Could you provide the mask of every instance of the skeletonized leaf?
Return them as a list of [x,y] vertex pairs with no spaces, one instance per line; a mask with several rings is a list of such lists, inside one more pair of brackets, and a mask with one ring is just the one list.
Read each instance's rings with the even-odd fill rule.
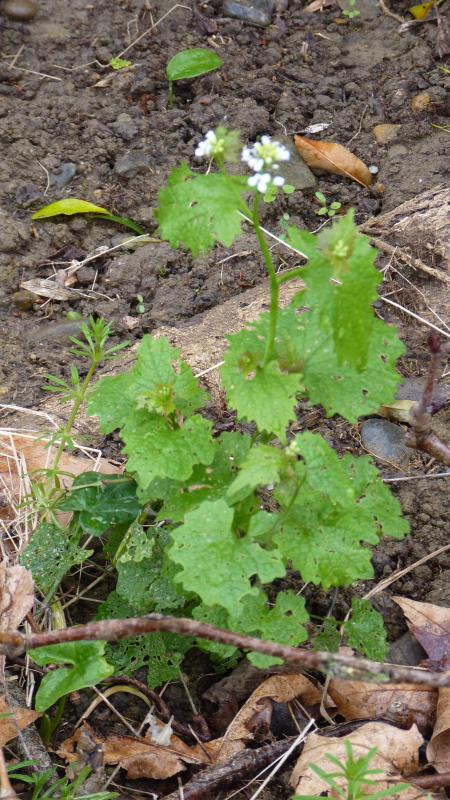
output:
[[313,169],[318,169],[336,174],[342,174],[366,187],[372,183],[373,175],[362,161],[341,144],[323,141],[316,141],[297,135],[294,138],[296,147],[301,156],[308,166]]

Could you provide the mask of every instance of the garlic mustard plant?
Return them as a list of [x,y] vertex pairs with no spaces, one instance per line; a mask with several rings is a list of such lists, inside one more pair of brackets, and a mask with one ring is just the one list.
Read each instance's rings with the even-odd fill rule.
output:
[[[260,208],[266,186],[277,189],[288,150],[268,136],[242,150],[237,132],[221,128],[207,133],[194,155],[213,160],[205,174],[183,162],[172,170],[159,196],[156,214],[159,237],[196,255],[209,252],[218,243],[230,248],[244,225],[250,225],[269,277],[270,309],[238,333],[229,336],[220,376],[228,406],[236,415],[236,430],[215,434],[210,416],[202,411],[214,402],[168,340],[143,336],[135,364],[129,371],[104,378],[95,386],[88,402],[88,413],[98,416],[102,435],[118,430],[128,462],[120,483],[80,475],[60,509],[73,511],[73,530],[67,539],[74,551],[63,556],[72,565],[85,534],[107,537],[105,551],[117,576],[116,587],[99,610],[100,619],[150,613],[185,615],[225,628],[295,646],[307,640],[309,618],[304,598],[288,588],[273,589],[273,581],[284,587],[286,573],[326,589],[372,578],[371,547],[383,536],[401,538],[409,531],[398,502],[381,479],[369,456],[338,455],[321,435],[304,429],[296,411],[300,399],[353,423],[394,399],[399,378],[394,365],[404,349],[394,330],[373,314],[380,275],[374,264],[376,253],[358,231],[350,211],[315,235],[286,224],[284,239],[308,258],[306,266],[278,273],[260,223]],[[154,635],[106,646],[106,657],[119,673],[147,666],[151,686],[177,676],[181,657],[190,644],[171,634]],[[367,632],[377,615],[354,612],[347,640],[371,657],[384,653],[378,629],[374,638]],[[303,286],[283,309],[278,302],[281,284],[301,275]],[[217,659],[236,657],[234,649],[202,641],[197,645]],[[240,152],[243,167],[252,169],[253,176],[232,174],[227,166]],[[248,657],[261,668],[275,660],[252,653]],[[46,548],[37,531],[29,544],[37,552]],[[377,650],[369,649],[375,637]]]

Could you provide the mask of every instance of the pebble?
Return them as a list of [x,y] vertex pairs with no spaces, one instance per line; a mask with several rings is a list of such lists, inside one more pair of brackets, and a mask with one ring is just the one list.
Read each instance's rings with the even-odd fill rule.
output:
[[145,171],[149,166],[149,156],[142,150],[131,150],[118,158],[115,164],[114,169],[115,173],[121,177],[132,178],[136,177],[139,173]]
[[47,341],[59,341],[63,344],[70,344],[70,337],[78,335],[80,331],[83,320],[74,321],[46,324],[37,329],[34,329],[30,337],[30,341],[33,341],[33,344],[40,343]]
[[297,190],[313,188],[317,183],[317,179],[310,169],[303,160],[299,154],[292,139],[286,136],[281,136],[277,135],[274,138],[282,144],[289,150],[291,157],[289,161],[280,164],[280,174],[285,178],[286,184],[290,184]]
[[122,113],[118,115],[117,119],[112,126],[118,135],[126,141],[130,141],[137,135],[138,131],[138,127],[136,123],[130,115],[126,113]]
[[223,13],[227,16],[233,17],[254,25],[265,27],[270,24],[275,4],[273,0],[224,0],[223,7]]
[[37,13],[38,7],[36,0],[8,0],[3,5],[2,9],[6,16],[13,20],[20,21],[29,21],[33,19]]
[[49,186],[55,186],[59,188],[64,186],[72,180],[76,173],[76,165],[70,162],[66,162],[68,163],[63,163],[57,171],[49,175]]
[[24,311],[27,311],[32,309],[37,299],[36,295],[24,289],[20,289],[12,295],[12,304],[17,308]]
[[1,219],[0,252],[13,252],[23,247],[29,241],[31,234],[31,225],[19,221],[4,214]]
[[405,437],[405,432],[402,428],[395,424],[383,419],[368,419],[363,422],[361,428],[361,438],[364,448],[380,460],[393,464],[400,467],[405,467],[408,463],[413,451],[407,447],[404,441]]

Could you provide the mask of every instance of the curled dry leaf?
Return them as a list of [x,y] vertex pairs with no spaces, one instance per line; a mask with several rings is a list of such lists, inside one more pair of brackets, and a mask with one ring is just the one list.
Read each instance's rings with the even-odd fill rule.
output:
[[388,143],[397,137],[400,131],[401,126],[397,124],[393,124],[383,123],[374,126],[373,131],[374,136],[378,144],[383,145]]
[[[392,785],[392,780],[402,782],[417,772],[419,763],[419,749],[424,740],[415,725],[406,731],[381,722],[372,722],[363,725],[346,737],[334,738],[312,734],[308,737],[301,755],[297,762],[290,781],[298,795],[318,796],[330,787],[308,768],[310,764],[315,764],[327,772],[336,771],[326,757],[328,753],[342,761],[346,761],[345,740],[351,743],[354,757],[366,756],[371,748],[376,747],[377,751],[370,765],[370,769],[380,769],[379,782],[376,787],[367,788],[366,794],[370,797],[371,789],[379,791]],[[413,800],[423,795],[419,789],[412,787],[401,794],[402,800]],[[344,781],[336,777],[336,781],[341,788],[346,788]]]
[[[400,597],[393,597],[394,601],[401,607],[407,619],[411,631],[424,649],[432,662],[433,666],[440,665],[445,669],[449,668],[450,660],[450,609],[427,603],[423,603]],[[450,689],[442,687],[439,691],[436,714],[436,721],[430,741],[427,748],[427,757],[430,764],[440,773],[450,772]]]
[[127,771],[128,776],[132,779],[144,778],[157,779],[165,779],[184,771],[186,763],[198,765],[209,765],[214,764],[220,751],[222,740],[217,740],[190,747],[175,735],[171,737],[170,744],[166,746],[156,744],[146,737],[116,736],[102,737],[93,731],[93,729],[85,722],[82,727],[77,730],[73,736],[64,741],[58,751],[58,755],[70,763],[77,759],[77,752],[81,738],[87,732],[92,740],[101,747],[104,765],[116,764]]
[[438,692],[430,687],[410,684],[385,685],[366,682],[346,681],[334,679],[329,682],[328,692],[339,712],[346,720],[367,719],[381,719],[408,730],[414,723],[422,733],[430,732],[435,721]]
[[294,138],[296,148],[305,162],[310,168],[343,175],[357,182],[365,188],[373,182],[373,175],[362,161],[341,144],[324,141],[316,141],[297,135]]
[[0,747],[2,747],[10,741],[17,737],[21,731],[41,716],[40,714],[30,709],[17,707],[12,709],[6,701],[5,697],[0,696]]
[[297,674],[279,674],[271,676],[258,686],[237,714],[229,726],[223,738],[220,752],[217,758],[218,763],[222,763],[228,760],[238,750],[244,748],[247,742],[254,740],[257,733],[254,723],[258,716],[266,710],[267,706],[266,702],[268,698],[276,703],[286,703],[295,699],[299,698],[303,706],[312,706],[321,702],[322,696],[322,689],[315,686],[313,682],[305,676]]
[[336,0],[314,0],[302,10],[308,13],[313,13],[322,11],[326,8],[335,5]]

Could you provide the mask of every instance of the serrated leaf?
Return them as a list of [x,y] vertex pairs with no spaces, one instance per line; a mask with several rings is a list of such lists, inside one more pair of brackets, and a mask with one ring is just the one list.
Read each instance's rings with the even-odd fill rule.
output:
[[[225,608],[217,606],[210,607],[203,605],[199,605],[194,608],[192,612],[193,619],[203,622],[207,624],[226,629],[230,627],[229,622],[229,616]],[[240,652],[237,648],[212,641],[208,641],[203,639],[196,640],[196,647],[206,653],[212,658],[226,663],[229,668]]]
[[384,661],[387,653],[387,643],[386,632],[382,615],[373,608],[367,600],[361,600],[354,598],[352,601],[352,615],[348,621],[343,624],[348,645],[368,658],[378,661]]
[[49,672],[43,677],[35,698],[35,709],[41,712],[47,710],[62,697],[74,691],[93,686],[113,674],[114,670],[104,657],[105,642],[99,641],[80,641],[51,645],[31,650],[30,655],[34,662],[40,666],[45,666],[49,664],[70,664],[70,668],[62,668]]
[[169,479],[163,480],[157,479],[150,484],[147,491],[142,494],[141,501],[144,502],[159,499],[163,501],[162,507],[158,514],[157,519],[162,521],[169,519],[173,522],[182,522],[187,513],[197,507],[206,500],[215,500],[223,496],[225,491],[236,475],[242,462],[246,456],[251,445],[251,440],[250,436],[233,431],[223,433],[213,440],[214,452],[214,458],[210,465],[196,465],[188,481],[178,482]]
[[229,338],[229,347],[225,354],[221,374],[229,405],[236,410],[240,419],[256,422],[258,430],[276,434],[281,442],[285,441],[287,425],[295,418],[296,397],[301,388],[301,376],[297,374],[288,374],[282,371],[275,360],[263,366],[263,359],[265,348],[265,335],[267,328],[267,314],[261,320]]
[[108,210],[88,201],[70,197],[71,198],[65,198],[45,206],[32,214],[33,220],[53,217],[59,215],[71,215],[81,213],[96,213],[109,214]]
[[78,541],[62,535],[61,529],[49,523],[42,523],[34,532],[32,538],[21,556],[20,563],[31,571],[36,585],[44,595],[56,587],[73,566],[83,563],[94,552],[79,547]]
[[217,241],[228,247],[240,233],[242,220],[238,212],[247,212],[241,196],[246,186],[245,179],[220,173],[214,173],[195,175],[184,162],[171,172],[166,185],[159,193],[159,205],[155,215],[159,224],[158,235],[169,242],[174,249],[181,246],[190,251],[195,259],[200,252],[207,252]]
[[222,66],[223,60],[214,52],[210,50],[202,48],[193,48],[181,51],[171,58],[167,65],[166,72],[168,80],[173,81],[192,78],[205,74]]
[[191,369],[180,357],[179,349],[171,347],[166,338],[155,339],[147,335],[141,340],[135,364],[129,372],[109,377],[103,378],[95,388],[88,401],[88,414],[99,416],[101,433],[109,433],[124,425],[128,415],[137,407],[161,413],[165,413],[164,404],[171,403],[171,408],[185,416],[189,416],[206,402],[206,393],[198,386],[198,382]]
[[94,535],[100,535],[111,527],[121,524],[130,523],[138,516],[140,509],[136,496],[136,485],[131,479],[116,475],[104,475],[93,472],[85,472],[75,478],[68,496],[58,503],[58,510],[65,511],[79,511],[78,521],[85,532]]
[[181,427],[175,429],[162,417],[149,414],[145,411],[137,411],[130,415],[121,433],[125,444],[124,451],[128,456],[127,470],[134,475],[139,487],[145,490],[155,478],[169,477],[174,480],[186,480],[190,478],[195,464],[210,464],[214,456],[214,448],[211,437],[212,423],[197,415],[187,419]]
[[127,535],[126,543],[117,561],[116,566],[118,574],[116,588],[117,595],[121,600],[126,602],[133,611],[132,615],[156,612],[165,612],[184,606],[185,599],[177,592],[172,579],[178,568],[171,562],[167,562],[164,556],[164,551],[170,540],[169,533],[154,529],[144,530],[142,526],[134,524]]
[[[241,631],[249,635],[256,635],[261,638],[294,647],[303,642],[309,637],[304,626],[309,620],[309,616],[306,611],[304,598],[298,596],[292,591],[279,593],[272,608],[268,608],[267,597],[262,591],[256,597],[245,597],[241,603],[242,609],[240,615],[230,618],[230,629]],[[263,670],[274,664],[282,663],[280,659],[258,653],[250,653],[248,657],[252,664]]]
[[182,571],[175,576],[175,583],[181,583],[187,591],[195,592],[207,606],[220,606],[233,613],[244,596],[257,593],[257,589],[251,585],[250,579],[257,574],[263,584],[283,575],[286,570],[277,550],[265,550],[248,536],[238,537],[233,529],[233,510],[222,499],[214,502],[204,502],[195,510],[186,515],[185,523],[172,532],[173,545],[169,549],[169,556],[173,561],[182,566]]
[[403,536],[408,530],[407,523],[401,519],[401,508],[382,482],[367,457],[356,459],[348,454],[341,460],[321,436],[306,432],[297,436],[289,450],[303,457],[296,467],[297,482],[291,479],[286,485],[277,487],[275,494],[283,509],[278,519],[273,514],[276,531],[272,537],[284,555],[301,574],[303,580],[329,587],[349,584],[356,580],[372,577],[371,551],[363,543],[377,544],[381,535]]
[[255,489],[262,486],[276,483],[279,479],[280,473],[288,467],[289,459],[285,451],[269,445],[260,444],[260,445],[251,449],[247,457],[242,465],[238,475],[228,489],[226,493],[226,499],[231,502],[244,497]]

